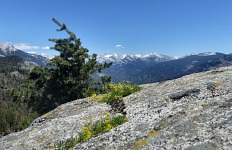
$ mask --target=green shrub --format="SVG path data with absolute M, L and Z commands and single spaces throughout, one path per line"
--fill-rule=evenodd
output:
M 85 141 L 95 136 L 108 131 L 111 129 L 116 127 L 128 121 L 128 120 L 125 115 L 119 116 L 110 117 L 110 116 L 109 112 L 106 112 L 106 117 L 93 123 L 86 124 L 82 130 L 78 133 L 78 137 L 73 137 L 64 141 L 60 141 L 56 147 L 59 149 L 66 149 L 74 147 L 77 144 Z M 105 94 L 93 94 L 91 98 L 90 97 L 90 102 L 96 101 L 99 102 L 105 102 L 109 104 L 113 104 L 113 102 L 117 102 L 118 100 L 122 100 L 122 98 L 142 89 L 142 88 L 136 85 L 129 85 L 128 81 L 123 83 L 121 83 L 115 84 L 111 83 L 103 87 Z
M 85 141 L 88 140 L 93 137 L 100 134 L 108 131 L 113 128 L 117 127 L 117 126 L 122 124 L 128 121 L 128 119 L 124 116 L 119 116 L 111 117 L 110 119 L 110 115 L 107 111 L 106 113 L 106 117 L 104 119 L 96 121 L 97 122 L 87 124 L 83 129 L 83 130 L 78 133 L 78 137 L 72 137 L 68 139 L 65 141 L 60 141 L 57 145 L 56 147 L 59 149 L 66 149 L 74 147 L 77 144 Z
M 102 94 L 96 95 L 98 94 L 93 94 L 90 100 L 90 102 L 94 101 L 101 102 L 111 103 L 111 102 L 116 100 L 120 100 L 124 97 L 129 95 L 142 89 L 142 88 L 137 85 L 131 85 L 127 82 L 123 82 L 125 83 L 121 83 L 115 84 L 111 83 L 103 87 L 104 91 L 105 89 L 106 94 L 100 95 Z
M 128 121 L 128 120 L 129 119 L 124 116 L 118 116 L 116 117 L 111 119 L 110 122 L 110 123 L 113 127 L 113 128 L 117 127 L 117 126 L 122 124 Z

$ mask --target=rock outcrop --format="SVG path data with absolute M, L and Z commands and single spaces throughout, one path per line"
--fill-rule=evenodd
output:
M 215 70 L 201 73 L 188 75 L 178 79 L 151 84 L 141 85 L 143 90 L 130 95 L 124 98 L 125 108 L 126 114 L 129 121 L 109 131 L 76 145 L 73 149 L 119 149 L 149 149 L 153 150 L 156 149 L 163 150 L 167 149 L 204 150 L 228 150 L 232 148 L 232 67 L 226 67 Z M 0 139 L 0 149 L 10 149 L 14 150 L 29 149 L 55 149 L 54 145 L 58 142 L 76 136 L 79 131 L 83 128 L 85 124 L 91 121 L 96 121 L 104 117 L 104 112 L 111 110 L 110 106 L 104 103 L 90 103 L 88 98 L 67 103 L 60 106 L 54 110 L 38 118 L 25 130 L 5 136 Z

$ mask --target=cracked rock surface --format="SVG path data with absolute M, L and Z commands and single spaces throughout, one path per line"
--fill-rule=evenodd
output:
M 188 75 L 178 79 L 157 83 L 142 85 L 143 90 L 130 95 L 124 98 L 125 110 L 129 121 L 109 131 L 76 145 L 73 149 L 94 149 L 105 150 L 113 149 L 117 150 L 138 149 L 164 150 L 169 149 L 200 150 L 228 150 L 232 149 L 232 67 L 226 67 L 206 72 Z M 104 103 L 98 103 L 92 104 L 88 103 L 88 98 L 67 103 L 44 115 L 37 119 L 25 130 L 5 136 L 0 139 L 0 149 L 10 149 L 14 150 L 29 149 L 54 149 L 54 144 L 60 140 L 64 140 L 72 136 L 76 136 L 78 132 L 82 129 L 85 123 L 98 120 L 104 116 L 104 112 L 111 110 L 110 106 Z

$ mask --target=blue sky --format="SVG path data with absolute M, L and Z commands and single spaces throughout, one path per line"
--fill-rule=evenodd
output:
M 1 26 L 0 27 L 0 44 L 9 43 L 26 51 L 35 51 L 41 53 L 53 54 L 55 52 L 48 49 L 48 46 L 53 46 L 53 43 L 48 41 L 49 38 L 59 38 L 68 36 L 64 33 L 56 32 L 57 26 L 51 20 L 53 16 L 62 23 L 63 23 L 81 39 L 83 46 L 89 49 L 91 53 L 95 53 L 99 54 L 106 53 L 148 54 L 154 52 L 169 55 L 183 55 L 191 53 L 210 52 L 232 53 L 232 0 L 68 0 L 64 1 L 60 0 L 5 0 L 1 0 L 0 11 Z

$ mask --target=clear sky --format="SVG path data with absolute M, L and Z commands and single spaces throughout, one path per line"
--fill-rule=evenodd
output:
M 81 39 L 83 46 L 89 49 L 91 53 L 95 53 L 99 54 L 106 53 L 145 54 L 155 52 L 162 54 L 179 56 L 191 53 L 210 52 L 232 53 L 232 0 L 1 0 L 0 5 L 0 44 L 9 43 L 17 47 L 27 51 L 34 51 L 42 53 L 55 53 L 47 48 L 54 45 L 48 38 L 57 38 L 66 37 L 65 33 L 56 32 L 57 25 L 52 22 L 52 17 L 63 23 Z

